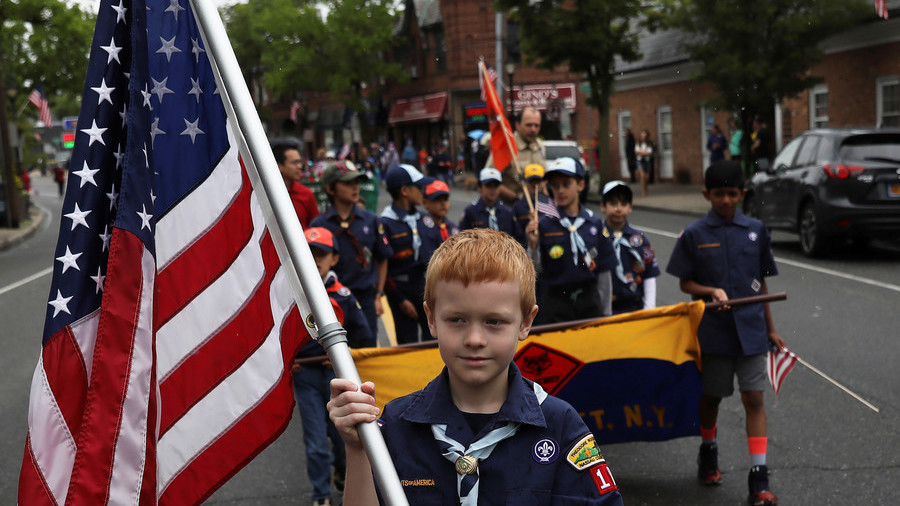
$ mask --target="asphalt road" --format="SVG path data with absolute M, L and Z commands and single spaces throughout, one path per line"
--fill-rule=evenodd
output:
M 772 304 L 778 330 L 794 352 L 881 409 L 878 414 L 799 364 L 788 378 L 777 401 L 768 391 L 770 484 L 784 505 L 887 505 L 900 503 L 900 440 L 898 415 L 900 378 L 894 367 L 900 360 L 900 345 L 896 339 L 900 325 L 900 250 L 880 244 L 865 250 L 843 250 L 825 259 L 811 261 L 801 256 L 796 237 L 776 232 L 774 247 L 781 275 L 768 279 L 770 292 L 787 291 L 788 300 Z M 0 254 L 0 363 L 3 373 L 0 403 L 0 504 L 14 504 L 26 429 L 29 388 L 38 353 L 50 278 L 45 272 L 52 264 L 61 203 L 49 178 L 36 177 L 35 185 L 40 194 L 35 199 L 52 217 L 30 240 Z M 746 503 L 746 474 L 749 466 L 742 407 L 736 397 L 722 403 L 719 422 L 720 465 L 724 474 L 722 487 L 702 488 L 695 483 L 698 437 L 658 443 L 632 443 L 607 446 L 604 451 L 628 505 L 738 505 Z M 309 504 L 309 486 L 306 478 L 300 419 L 296 416 L 282 436 L 208 500 L 206 504 L 227 505 Z M 632 224 L 646 231 L 664 267 L 679 230 L 695 218 L 684 214 L 637 210 L 632 216 Z M 671 276 L 663 274 L 658 285 L 658 304 L 663 305 L 687 300 Z M 454 190 L 451 217 L 457 218 L 474 194 Z

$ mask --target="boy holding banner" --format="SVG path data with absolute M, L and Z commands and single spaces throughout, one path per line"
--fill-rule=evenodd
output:
M 767 444 L 766 416 L 763 393 L 766 383 L 766 359 L 770 343 L 780 349 L 786 344 L 775 330 L 769 304 L 765 303 L 709 311 L 704 314 L 697 332 L 701 348 L 703 393 L 699 413 L 702 442 L 698 459 L 698 479 L 705 485 L 717 485 L 721 482 L 716 441 L 718 407 L 722 398 L 732 395 L 736 375 L 747 420 L 746 425 L 751 465 L 749 476 L 749 503 L 756 506 L 776 505 L 778 501 L 769 488 L 766 460 Z M 680 289 L 696 299 L 718 302 L 768 293 L 765 278 L 777 274 L 768 231 L 761 221 L 745 216 L 738 208 L 746 192 L 740 163 L 735 161 L 714 162 L 706 171 L 703 195 L 712 204 L 708 215 L 688 226 L 678 238 L 666 270 L 680 279 Z
M 548 395 L 539 385 L 523 378 L 513 361 L 518 341 L 526 339 L 537 311 L 534 291 L 535 271 L 525 251 L 507 234 L 483 228 L 464 231 L 448 239 L 433 255 L 428 267 L 425 292 L 425 308 L 431 330 L 436 337 L 445 369 L 422 390 L 387 403 L 381 418 L 381 429 L 410 504 L 457 504 L 467 505 L 487 504 L 565 504 L 618 505 L 623 503 L 614 479 L 589 430 L 570 404 Z M 371 381 L 359 387 L 350 380 L 332 380 L 329 415 L 346 443 L 348 469 L 344 505 L 378 504 L 378 496 L 367 459 L 355 427 L 359 423 L 376 421 L 378 414 Z

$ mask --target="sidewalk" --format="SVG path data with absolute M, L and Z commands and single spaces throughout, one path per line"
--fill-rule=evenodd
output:
M 10 248 L 20 243 L 33 235 L 45 217 L 45 214 L 41 208 L 33 203 L 29 207 L 28 216 L 19 221 L 19 228 L 10 229 L 0 225 L 0 251 Z

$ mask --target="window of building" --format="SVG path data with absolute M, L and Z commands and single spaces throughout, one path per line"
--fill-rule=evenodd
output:
M 809 103 L 810 117 L 810 128 L 823 128 L 828 126 L 829 115 L 828 102 L 828 89 L 826 84 L 820 84 L 811 89 L 809 95 L 810 105 Z
M 896 76 L 878 78 L 876 85 L 877 87 L 877 125 L 883 127 L 896 127 L 900 126 L 900 77 Z

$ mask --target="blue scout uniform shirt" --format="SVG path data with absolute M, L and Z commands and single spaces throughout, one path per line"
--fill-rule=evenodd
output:
M 477 200 L 465 208 L 460 223 L 460 229 L 463 230 L 475 228 L 490 228 L 489 225 L 490 214 L 484 201 L 479 197 Z M 524 230 L 519 226 L 515 220 L 512 210 L 504 204 L 498 199 L 494 206 L 498 230 L 505 232 L 522 244 L 525 244 L 525 239 Z
M 428 213 L 423 213 L 422 222 L 424 226 L 422 233 L 423 245 L 421 254 L 425 256 L 425 262 L 427 263 L 433 255 L 435 250 L 446 240 L 442 236 L 442 228 L 445 230 L 448 237 L 459 233 L 460 229 L 455 223 L 445 217 L 442 223 L 440 223 Z
M 561 224 L 559 218 L 548 216 L 541 217 L 539 224 L 539 243 L 542 270 L 540 276 L 550 287 L 581 285 L 590 282 L 596 281 L 598 274 L 605 271 L 615 271 L 617 263 L 611 244 L 601 233 L 602 225 L 599 219 L 587 208 L 580 206 L 580 211 L 577 217 L 569 217 L 573 221 L 580 216 L 585 220 L 577 230 L 584 242 L 592 261 L 591 265 L 586 264 L 585 258 L 576 251 L 572 251 L 569 230 Z M 560 216 L 566 216 L 565 211 L 559 207 Z M 573 254 L 577 259 L 577 265 L 573 259 Z
M 349 289 L 338 281 L 337 277 L 333 271 L 327 274 L 325 284 L 329 297 L 337 303 L 343 313 L 344 318 L 342 324 L 347 333 L 350 348 L 376 347 L 376 338 L 372 334 L 365 316 L 356 299 Z M 320 344 L 312 338 L 300 351 L 296 357 L 309 357 L 325 355 L 326 353 Z
M 414 235 L 422 235 L 425 227 L 422 221 L 421 213 L 417 211 L 410 213 L 406 210 L 391 204 L 390 209 L 400 219 L 396 219 L 386 216 L 387 208 L 382 213 L 381 218 L 389 244 L 393 251 L 393 256 L 388 259 L 388 276 L 394 276 L 419 270 L 423 273 L 427 263 L 423 258 L 421 245 L 418 259 L 416 259 L 413 244 Z M 403 219 L 407 215 L 416 213 L 420 215 L 417 220 L 416 230 L 412 230 Z
M 730 223 L 712 210 L 706 216 L 690 224 L 681 234 L 677 240 L 666 271 L 680 279 L 688 279 L 704 285 L 723 289 L 730 299 L 760 295 L 764 278 L 778 274 L 771 249 L 769 232 L 759 220 L 748 217 L 738 210 Z M 768 336 L 762 303 L 735 307 L 730 311 L 706 311 L 697 330 L 702 352 L 731 356 L 760 354 L 768 352 Z
M 613 506 L 622 504 L 622 498 L 609 469 L 598 450 L 587 427 L 574 409 L 566 402 L 551 396 L 539 403 L 530 380 L 523 378 L 515 364 L 511 364 L 509 374 L 509 392 L 506 400 L 495 417 L 483 427 L 478 434 L 473 434 L 467 421 L 452 401 L 446 368 L 422 390 L 397 399 L 386 405 L 380 422 L 381 430 L 409 502 L 414 505 L 459 504 L 457 488 L 457 474 L 452 463 L 445 458 L 431 430 L 431 424 L 447 424 L 446 434 L 466 447 L 488 432 L 511 422 L 521 424 L 514 436 L 499 443 L 489 457 L 478 462 L 478 505 L 541 505 L 560 504 Z M 569 461 L 569 454 L 574 451 L 572 461 L 578 461 L 577 452 L 586 446 L 595 452 L 592 462 L 579 470 Z
M 621 232 L 621 240 L 619 250 L 619 263 L 612 273 L 613 292 L 614 302 L 632 301 L 642 303 L 644 294 L 643 285 L 644 280 L 649 278 L 658 277 L 660 273 L 654 251 L 645 235 L 632 227 L 626 222 Z M 611 242 L 615 253 L 616 233 L 604 222 L 602 234 Z M 619 272 L 619 264 L 623 268 Z
M 354 292 L 359 293 L 374 289 L 377 283 L 378 275 L 375 262 L 392 257 L 393 253 L 380 220 L 374 213 L 355 207 L 345 222 L 332 206 L 326 212 L 312 220 L 311 227 L 324 227 L 332 232 L 335 238 L 339 256 L 339 262 L 334 268 L 344 285 Z M 353 237 L 358 243 L 360 248 L 353 244 Z

